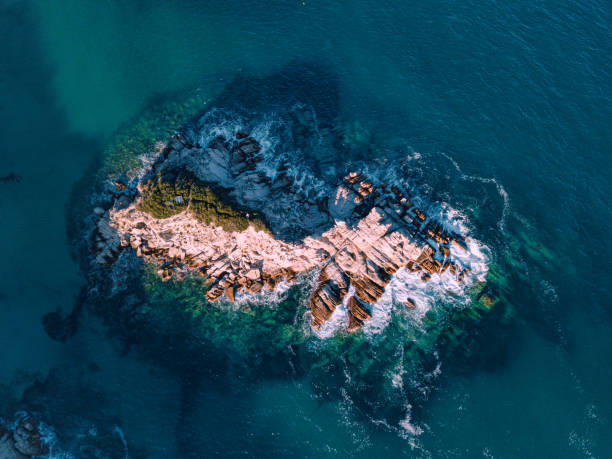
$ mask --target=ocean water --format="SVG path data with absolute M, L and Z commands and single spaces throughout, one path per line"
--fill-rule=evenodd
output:
M 0 234 L 4 249 L 0 280 L 0 417 L 10 422 L 21 409 L 37 413 L 53 432 L 55 457 L 93 457 L 95 447 L 107 457 L 477 457 L 611 457 L 612 297 L 610 290 L 612 201 L 611 7 L 604 1 L 482 2 L 305 1 L 287 2 L 214 1 L 150 2 L 131 0 L 39 2 L 0 0 L 0 160 L 0 176 L 17 173 L 22 180 L 0 183 Z M 201 99 L 202 109 L 232 101 L 233 106 L 275 111 L 284 99 L 259 97 L 261 85 L 320 102 L 316 116 L 335 111 L 351 148 L 337 152 L 336 162 L 364 162 L 383 170 L 408 155 L 416 159 L 405 173 L 420 184 L 431 202 L 447 204 L 467 216 L 472 234 L 487 245 L 494 259 L 504 259 L 505 297 L 492 315 L 466 330 L 449 356 L 437 345 L 415 366 L 395 355 L 397 390 L 381 393 L 376 380 L 357 388 L 335 373 L 279 370 L 295 362 L 285 355 L 257 358 L 266 351 L 244 340 L 256 361 L 248 369 L 238 366 L 224 370 L 222 348 L 207 356 L 190 354 L 174 366 L 182 342 L 170 340 L 157 347 L 130 346 L 96 313 L 82 316 L 76 335 L 64 344 L 50 339 L 41 324 L 44 313 L 70 310 L 86 280 L 72 252 L 76 242 L 69 226 L 86 183 L 100 166 L 105 145 L 117 129 L 152 109 L 154 99 L 188 91 Z M 378 342 L 373 356 L 387 358 Z

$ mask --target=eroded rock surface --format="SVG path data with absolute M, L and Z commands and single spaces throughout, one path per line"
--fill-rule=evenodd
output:
M 446 232 L 438 221 L 430 218 L 409 199 L 410 193 L 399 186 L 372 182 L 358 172 L 351 172 L 334 187 L 320 182 L 316 187 L 303 187 L 303 173 L 284 160 L 273 162 L 263 154 L 261 145 L 245 131 L 239 131 L 230 139 L 219 136 L 203 145 L 196 124 L 191 130 L 177 135 L 169 142 L 145 174 L 128 185 L 123 181 L 115 182 L 115 199 L 109 209 L 94 208 L 97 225 L 90 242 L 97 264 L 112 264 L 121 251 L 128 250 L 158 266 L 158 274 L 165 280 L 191 272 L 204 276 L 211 285 L 206 295 L 211 302 L 225 295 L 231 302 L 240 291 L 258 292 L 265 288 L 273 289 L 282 281 L 292 281 L 296 274 L 315 269 L 320 270 L 317 285 L 310 299 L 313 326 L 318 327 L 329 319 L 336 308 L 345 301 L 350 331 L 358 328 L 371 317 L 372 306 L 382 295 L 393 275 L 402 267 L 419 274 L 425 283 L 433 274 L 449 270 L 460 282 L 469 270 L 453 260 L 452 250 L 465 250 L 465 243 L 459 235 Z

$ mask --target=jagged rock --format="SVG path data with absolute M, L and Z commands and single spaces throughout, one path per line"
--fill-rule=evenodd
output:
M 113 184 L 115 188 L 118 192 L 120 192 L 126 189 L 126 185 L 123 179 L 119 179 L 115 181 L 114 180 Z
M 43 439 L 40 432 L 38 422 L 33 419 L 29 414 L 24 414 L 18 421 L 12 432 L 7 428 L 0 424 L 0 458 L 5 459 L 23 459 L 34 456 L 38 457 L 49 454 L 49 448 Z
M 425 282 L 433 275 L 448 270 L 460 280 L 468 273 L 452 261 L 451 243 L 465 249 L 467 244 L 456 234 L 446 234 L 441 224 L 426 215 L 407 198 L 408 192 L 395 185 L 378 184 L 358 172 L 351 172 L 333 188 L 300 189 L 289 174 L 286 161 L 281 161 L 276 172 L 271 174 L 261 164 L 263 157 L 258 142 L 243 131 L 238 131 L 234 139 L 214 138 L 205 149 L 186 141 L 171 140 L 158 159 L 136 188 L 138 192 L 126 204 L 127 191 L 95 225 L 99 245 L 93 244 L 94 256 L 99 263 L 112 263 L 121 250 L 135 250 L 136 255 L 159 266 L 158 274 L 165 280 L 191 272 L 206 276 L 210 287 L 206 294 L 207 300 L 214 301 L 224 295 L 233 302 L 236 292 L 244 290 L 256 293 L 265 288 L 274 288 L 281 281 L 292 282 L 297 274 L 321 267 L 317 285 L 310 298 L 312 325 L 316 327 L 325 323 L 353 287 L 355 294 L 348 300 L 349 330 L 357 329 L 370 318 L 370 309 L 382 296 L 393 275 L 402 267 L 419 274 Z M 191 195 L 195 187 L 188 180 L 197 180 L 200 189 L 205 186 L 219 191 L 225 201 L 215 220 L 198 218 Z M 149 204 L 162 207 L 157 218 L 141 204 L 147 189 L 156 177 L 163 177 L 166 182 L 156 182 L 158 186 L 175 187 L 165 191 L 170 198 Z M 220 206 L 209 197 L 201 197 L 199 213 L 206 216 L 207 206 Z M 231 213 L 240 216 L 242 225 L 224 226 L 224 219 Z M 253 214 L 265 219 L 266 227 L 256 226 Z
M 312 323 L 316 326 L 323 324 L 331 315 L 337 306 L 342 303 L 343 298 L 347 294 L 349 286 L 349 278 L 340 268 L 336 263 L 330 262 L 322 271 L 319 276 L 317 288 L 313 294 L 311 300 L 311 310 L 313 318 Z
M 18 451 L 15 446 L 12 433 L 5 428 L 0 424 L 0 458 L 5 459 L 26 459 L 27 457 Z
M 25 456 L 41 456 L 49 453 L 47 445 L 43 442 L 36 421 L 35 423 L 31 417 L 27 416 L 18 423 L 13 435 L 15 449 L 16 449 Z
M 348 315 L 349 320 L 348 331 L 352 331 L 356 329 L 361 327 L 365 321 L 371 318 L 371 313 L 363 303 L 353 296 L 349 299 L 348 304 Z
M 235 299 L 234 291 L 234 287 L 233 286 L 229 286 L 225 291 L 225 295 L 229 301 L 233 302 Z
M 451 238 L 451 242 L 461 248 L 465 251 L 467 250 L 467 246 L 465 242 L 461 238 L 455 237 L 456 238 Z

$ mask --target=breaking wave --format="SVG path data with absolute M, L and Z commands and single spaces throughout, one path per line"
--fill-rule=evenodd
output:
M 503 232 L 505 232 L 506 219 L 510 209 L 510 199 L 508 194 L 504 187 L 494 178 L 490 178 L 471 175 L 468 175 L 464 173 L 456 161 L 449 155 L 443 152 L 441 154 L 451 162 L 459 174 L 461 179 L 464 180 L 473 182 L 488 183 L 494 184 L 499 194 L 503 201 L 503 205 L 502 214 L 498 223 L 499 229 Z

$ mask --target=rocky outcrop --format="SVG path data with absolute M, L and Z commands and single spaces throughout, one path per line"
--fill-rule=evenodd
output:
M 0 458 L 9 459 L 24 459 L 26 456 L 17 451 L 14 445 L 14 441 L 12 435 L 13 434 L 1 425 L 0 424 Z
M 259 292 L 263 289 L 273 289 L 281 282 L 291 282 L 298 273 L 320 268 L 317 285 L 310 298 L 312 325 L 317 327 L 326 322 L 341 303 L 346 305 L 349 330 L 357 329 L 371 317 L 371 308 L 380 298 L 395 273 L 403 268 L 419 274 L 425 282 L 433 275 L 448 270 L 460 280 L 469 272 L 453 260 L 453 249 L 465 250 L 466 245 L 462 238 L 446 231 L 438 221 L 430 218 L 409 199 L 409 191 L 399 186 L 373 182 L 359 172 L 351 172 L 334 187 L 320 182 L 309 188 L 303 186 L 299 174 L 285 161 L 278 161 L 272 170 L 258 142 L 245 131 L 238 131 L 231 140 L 218 136 L 204 146 L 199 143 L 196 125 L 171 140 L 145 175 L 130 186 L 114 186 L 114 200 L 107 208 L 94 208 L 96 224 L 89 241 L 96 261 L 100 265 L 112 264 L 121 251 L 128 250 L 158 266 L 158 274 L 165 280 L 191 272 L 205 277 L 210 286 L 205 296 L 212 302 L 223 296 L 232 301 L 239 292 Z
M 0 458 L 7 459 L 23 459 L 35 456 L 42 456 L 49 453 L 49 448 L 41 437 L 41 435 L 38 424 L 32 417 L 26 414 L 19 419 L 13 430 L 0 425 Z

